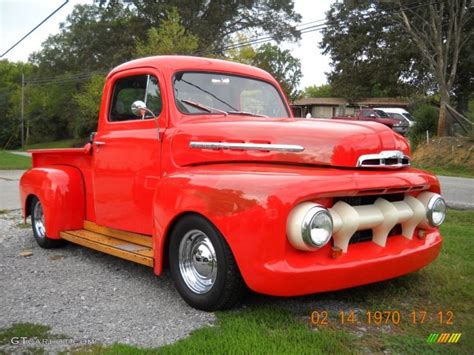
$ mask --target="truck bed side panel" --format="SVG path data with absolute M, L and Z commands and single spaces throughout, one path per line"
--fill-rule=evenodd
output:
M 84 148 L 56 149 L 32 150 L 33 163 L 32 161 L 33 168 L 38 167 L 45 167 L 59 165 L 68 166 L 72 166 L 80 170 L 84 183 L 85 191 L 86 213 L 85 218 L 90 221 L 96 221 L 94 203 L 94 189 L 92 181 L 92 161 L 91 148 L 88 143 Z

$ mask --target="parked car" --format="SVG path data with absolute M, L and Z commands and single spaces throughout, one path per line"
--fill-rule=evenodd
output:
M 365 108 L 357 111 L 355 115 L 351 116 L 336 116 L 332 117 L 333 119 L 350 120 L 368 121 L 380 123 L 385 125 L 389 127 L 398 133 L 404 135 L 407 133 L 409 125 L 403 120 L 390 117 L 388 114 L 383 111 L 378 109 Z
M 380 110 L 386 113 L 392 118 L 402 120 L 408 123 L 409 127 L 413 127 L 415 125 L 416 121 L 415 117 L 410 114 L 409 112 L 404 109 L 400 108 L 377 108 L 377 110 Z
M 335 120 L 310 120 L 294 118 L 280 86 L 270 74 L 254 67 L 213 59 L 176 56 L 163 56 L 133 60 L 112 70 L 106 78 L 98 120 L 97 132 L 83 148 L 32 150 L 33 167 L 21 177 L 20 186 L 23 217 L 31 216 L 33 236 L 42 248 L 56 248 L 68 241 L 150 267 L 159 276 L 167 266 L 177 290 L 191 306 L 207 311 L 228 308 L 239 301 L 246 287 L 256 292 L 278 296 L 293 296 L 348 288 L 397 277 L 418 270 L 433 261 L 441 250 L 442 240 L 438 227 L 444 221 L 446 209 L 437 178 L 432 174 L 410 167 L 409 142 L 384 125 L 361 121 Z

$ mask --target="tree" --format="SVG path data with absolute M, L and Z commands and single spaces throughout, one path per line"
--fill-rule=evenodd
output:
M 335 97 L 332 87 L 328 84 L 323 84 L 325 85 L 317 86 L 315 85 L 304 88 L 303 92 L 303 96 L 306 98 L 328 97 Z
M 106 6 L 102 7 L 94 5 L 76 5 L 64 23 L 61 24 L 59 34 L 51 35 L 42 45 L 42 49 L 30 56 L 30 61 L 39 66 L 39 75 L 44 76 L 67 72 L 96 71 L 100 70 L 107 71 L 119 64 L 131 59 L 135 50 L 137 40 L 145 39 L 146 32 L 141 30 L 141 26 L 134 20 L 134 12 L 119 1 L 112 1 Z
M 268 34 L 278 41 L 285 39 L 299 39 L 299 34 L 294 25 L 300 21 L 301 16 L 294 11 L 294 2 L 286 0 L 255 0 L 235 1 L 213 0 L 197 0 L 193 1 L 185 0 L 162 1 L 148 0 L 134 0 L 138 22 L 146 29 L 153 27 L 159 27 L 162 21 L 166 19 L 166 13 L 173 8 L 177 8 L 186 31 L 194 33 L 199 39 L 200 54 L 205 55 L 212 52 L 223 54 L 228 43 L 237 33 L 257 34 Z
M 232 61 L 237 62 L 248 65 L 254 65 L 256 53 L 256 49 L 250 45 L 246 45 L 241 47 L 228 49 L 225 53 L 225 59 Z M 232 44 L 239 43 L 245 43 L 249 41 L 249 38 L 243 35 L 244 34 L 240 34 L 236 36 L 236 41 Z
M 391 96 L 396 97 L 425 92 L 431 85 L 431 79 L 421 62 L 419 52 L 410 40 L 403 35 L 404 31 L 403 27 L 399 22 L 393 21 L 393 6 L 386 2 L 364 1 L 341 2 L 333 4 L 326 15 L 327 25 L 323 32 L 323 37 L 320 48 L 332 58 L 331 70 L 328 74 L 328 80 L 333 90 L 335 95 L 351 99 L 364 97 Z
M 270 73 L 279 83 L 287 96 L 291 100 L 295 100 L 300 94 L 298 88 L 299 83 L 302 77 L 301 66 L 300 60 L 292 56 L 290 50 L 282 50 L 277 46 L 266 43 L 257 48 L 250 46 L 245 46 L 238 49 L 232 49 L 226 52 L 226 59 L 237 62 L 258 67 Z M 245 37 L 240 36 L 238 41 L 244 41 Z
M 26 129 L 28 133 L 26 139 L 30 143 L 50 141 L 73 137 L 74 122 L 77 116 L 77 109 L 72 98 L 79 89 L 77 81 L 65 81 L 63 82 L 28 83 L 25 88 L 25 105 Z
M 406 31 L 418 48 L 437 84 L 440 95 L 440 109 L 437 134 L 441 137 L 447 133 L 446 117 L 447 111 L 447 106 L 450 102 L 450 93 L 455 82 L 457 67 L 461 50 L 472 35 L 472 28 L 466 28 L 471 12 L 471 0 L 441 0 L 437 2 L 431 2 L 417 11 L 411 11 L 404 1 L 398 0 L 400 8 L 398 17 L 405 27 Z
M 289 99 L 293 101 L 299 96 L 298 86 L 302 76 L 301 65 L 300 60 L 292 56 L 290 50 L 281 50 L 278 46 L 269 44 L 264 44 L 259 47 L 254 58 L 253 65 L 267 71 L 274 76 L 275 79 L 279 82 Z
M 295 25 L 302 17 L 295 12 L 293 1 L 281 0 L 251 0 L 241 1 L 199 0 L 195 1 L 181 0 L 165 1 L 135 0 L 132 5 L 119 0 L 104 0 L 92 5 L 76 5 L 73 11 L 61 25 L 59 33 L 51 36 L 43 43 L 43 48 L 31 56 L 30 60 L 40 68 L 39 75 L 44 76 L 66 72 L 98 71 L 107 71 L 113 67 L 134 57 L 137 43 L 145 44 L 149 40 L 158 40 L 157 32 L 165 21 L 174 21 L 167 16 L 178 11 L 180 20 L 179 24 L 184 27 L 184 35 L 198 37 L 198 47 L 193 52 L 197 55 L 209 56 L 214 53 L 222 55 L 230 40 L 236 37 L 236 33 L 259 34 L 269 34 L 277 41 L 290 38 L 294 39 L 300 37 Z M 194 44 L 173 53 L 183 52 L 189 53 Z M 166 52 L 172 52 L 170 47 Z M 172 41 L 169 46 L 176 44 Z
M 81 91 L 74 95 L 74 101 L 77 106 L 78 110 L 77 109 L 78 114 L 74 121 L 74 136 L 77 138 L 84 137 L 96 130 L 100 106 L 105 78 L 103 75 L 93 75 L 85 86 Z
M 176 8 L 174 8 L 168 12 L 167 17 L 161 24 L 159 28 L 151 28 L 148 30 L 146 42 L 138 42 L 135 53 L 139 57 L 169 54 L 191 54 L 198 48 L 198 38 L 194 35 L 186 31 L 186 30 L 181 24 L 181 20 Z

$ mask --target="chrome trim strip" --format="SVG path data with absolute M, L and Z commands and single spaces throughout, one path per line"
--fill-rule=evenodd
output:
M 361 155 L 358 160 L 356 167 L 369 168 L 380 168 L 395 169 L 410 166 L 410 157 L 406 155 L 401 151 L 383 151 L 377 154 L 371 154 Z M 385 160 L 388 159 L 396 159 L 398 163 L 386 165 Z M 368 160 L 377 160 L 380 162 L 376 165 L 372 164 L 368 164 L 364 162 Z M 403 163 L 403 160 L 407 160 L 409 163 Z
M 291 152 L 300 152 L 304 151 L 304 147 L 299 145 L 281 144 L 268 144 L 246 143 L 215 142 L 197 141 L 192 141 L 189 145 L 190 148 L 201 149 L 212 149 L 217 150 L 221 149 L 238 150 L 249 150 L 268 151 Z

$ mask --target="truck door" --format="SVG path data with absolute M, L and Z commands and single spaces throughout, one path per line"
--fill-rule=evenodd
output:
M 98 131 L 94 138 L 93 147 L 93 171 L 95 214 L 97 224 L 117 229 L 146 234 L 152 234 L 152 204 L 154 192 L 161 175 L 160 168 L 161 142 L 158 138 L 158 130 L 155 119 L 149 113 L 143 117 L 133 114 L 131 107 L 133 102 L 139 100 L 145 102 L 148 108 L 153 111 L 158 118 L 162 135 L 166 127 L 162 83 L 158 72 L 144 68 L 120 72 L 108 79 L 101 108 Z

